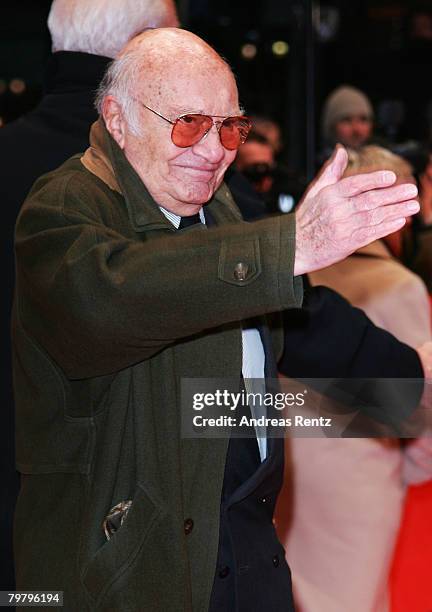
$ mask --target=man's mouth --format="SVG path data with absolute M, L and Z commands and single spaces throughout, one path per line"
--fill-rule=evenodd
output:
M 216 170 L 215 168 L 206 166 L 196 166 L 182 165 L 178 165 L 177 168 L 181 169 L 182 172 L 185 172 L 191 176 L 191 178 L 194 178 L 198 180 L 210 180 L 213 176 Z

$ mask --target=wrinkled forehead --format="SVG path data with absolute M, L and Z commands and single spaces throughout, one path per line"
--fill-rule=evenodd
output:
M 165 62 L 162 66 L 158 63 L 143 66 L 136 85 L 138 94 L 142 100 L 149 104 L 182 112 L 194 111 L 199 112 L 219 114 L 235 114 L 239 112 L 238 92 L 236 82 L 231 70 L 222 60 L 210 58 L 206 59 L 193 58 L 188 61 L 181 59 L 170 62 Z

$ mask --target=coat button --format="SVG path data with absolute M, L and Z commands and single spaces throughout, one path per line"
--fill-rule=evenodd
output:
M 227 566 L 225 566 L 221 568 L 218 575 L 219 575 L 219 578 L 223 579 L 227 577 L 228 576 L 230 572 L 230 568 Z
M 244 282 L 246 279 L 249 268 L 248 264 L 242 263 L 244 262 L 240 262 L 235 265 L 234 272 L 234 277 L 237 281 Z
M 278 555 L 274 555 L 272 559 L 272 562 L 275 568 L 277 568 L 279 565 L 279 557 Z
M 264 497 L 259 498 L 259 503 L 264 504 L 266 504 L 269 500 L 268 498 L 264 496 Z
M 189 518 L 184 521 L 184 531 L 186 535 L 188 535 L 192 532 L 194 525 L 193 519 Z

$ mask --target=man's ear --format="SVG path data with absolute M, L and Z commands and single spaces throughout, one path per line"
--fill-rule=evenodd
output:
M 103 100 L 102 115 L 107 129 L 111 135 L 120 147 L 122 149 L 124 149 L 126 136 L 126 124 L 121 106 L 113 96 L 109 95 Z

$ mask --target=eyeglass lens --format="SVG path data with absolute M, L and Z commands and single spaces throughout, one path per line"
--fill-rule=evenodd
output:
M 211 128 L 213 124 L 213 120 L 210 116 L 198 114 L 188 114 L 177 119 L 173 127 L 171 136 L 173 143 L 177 146 L 184 148 L 196 144 Z M 219 130 L 220 139 L 223 146 L 229 150 L 233 150 L 239 147 L 245 141 L 251 126 L 250 120 L 245 117 L 229 117 L 221 123 Z

